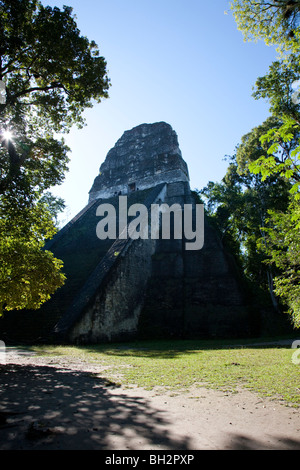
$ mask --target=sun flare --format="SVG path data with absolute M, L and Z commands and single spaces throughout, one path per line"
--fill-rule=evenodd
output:
M 2 132 L 2 136 L 3 140 L 9 141 L 7 140 L 12 140 L 13 136 L 12 132 L 8 130 L 6 130 Z

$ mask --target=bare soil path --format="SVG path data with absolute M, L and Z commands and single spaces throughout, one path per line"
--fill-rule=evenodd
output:
M 138 388 L 129 388 L 118 387 L 104 379 L 97 378 L 95 374 L 101 374 L 100 367 L 74 360 L 70 362 L 63 358 L 58 363 L 49 357 L 39 357 L 21 350 L 9 349 L 7 356 L 7 364 L 0 367 L 0 450 L 188 450 L 230 450 L 234 449 L 257 450 L 300 450 L 300 410 L 282 405 L 278 402 L 260 397 L 253 393 L 243 390 L 233 394 L 197 387 L 187 392 L 172 394 L 159 389 L 148 391 Z

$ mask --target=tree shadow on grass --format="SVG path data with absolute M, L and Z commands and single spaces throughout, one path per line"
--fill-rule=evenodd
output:
M 0 369 L 0 450 L 44 449 L 54 450 L 58 449 L 69 450 L 130 450 L 142 448 L 149 449 L 189 449 L 189 438 L 172 436 L 168 431 L 168 422 L 164 411 L 153 408 L 145 398 L 128 396 L 117 388 L 115 384 L 104 379 L 94 377 L 89 373 L 42 366 L 21 366 L 10 364 Z
M 264 341 L 260 339 L 256 340 L 251 339 L 241 340 L 221 340 L 180 340 L 142 341 L 117 343 L 83 346 L 78 346 L 78 348 L 91 353 L 95 353 L 99 352 L 107 356 L 128 357 L 132 356 L 136 357 L 170 359 L 179 358 L 182 356 L 198 354 L 202 351 L 229 349 L 264 349 L 283 348 L 292 347 L 293 339 L 283 340 L 268 340 Z
M 172 450 L 192 450 L 190 437 L 179 433 L 175 435 L 169 431 L 172 417 L 168 410 L 157 409 L 144 396 L 131 396 L 106 379 L 98 378 L 87 372 L 43 366 L 22 366 L 10 364 L 0 368 L 0 450 L 139 450 L 143 449 Z M 231 450 L 290 449 L 300 449 L 300 440 L 283 437 L 270 438 L 270 442 L 262 441 L 236 434 L 224 435 L 220 428 L 220 437 L 213 442 L 213 447 Z M 177 423 L 179 431 L 181 423 Z

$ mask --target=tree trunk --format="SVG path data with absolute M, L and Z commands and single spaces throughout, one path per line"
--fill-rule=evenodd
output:
M 274 288 L 273 275 L 270 269 L 267 270 L 267 275 L 269 290 L 270 295 L 271 299 L 274 309 L 278 312 L 280 312 L 280 308 L 276 297 L 274 292 Z

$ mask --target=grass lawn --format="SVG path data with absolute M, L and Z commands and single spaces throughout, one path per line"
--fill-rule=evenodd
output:
M 187 390 L 194 385 L 216 388 L 229 391 L 235 391 L 242 387 L 256 392 L 262 396 L 267 396 L 281 400 L 290 406 L 300 406 L 300 364 L 293 364 L 292 357 L 294 352 L 289 345 L 284 347 L 266 346 L 251 346 L 244 342 L 233 342 L 229 345 L 224 342 L 216 341 L 169 341 L 149 342 L 142 342 L 78 347 L 46 346 L 37 346 L 32 348 L 39 354 L 50 355 L 58 360 L 63 356 L 100 365 L 104 369 L 100 376 L 129 387 L 135 385 L 149 389 L 158 386 L 167 388 L 175 392 L 183 389 Z

